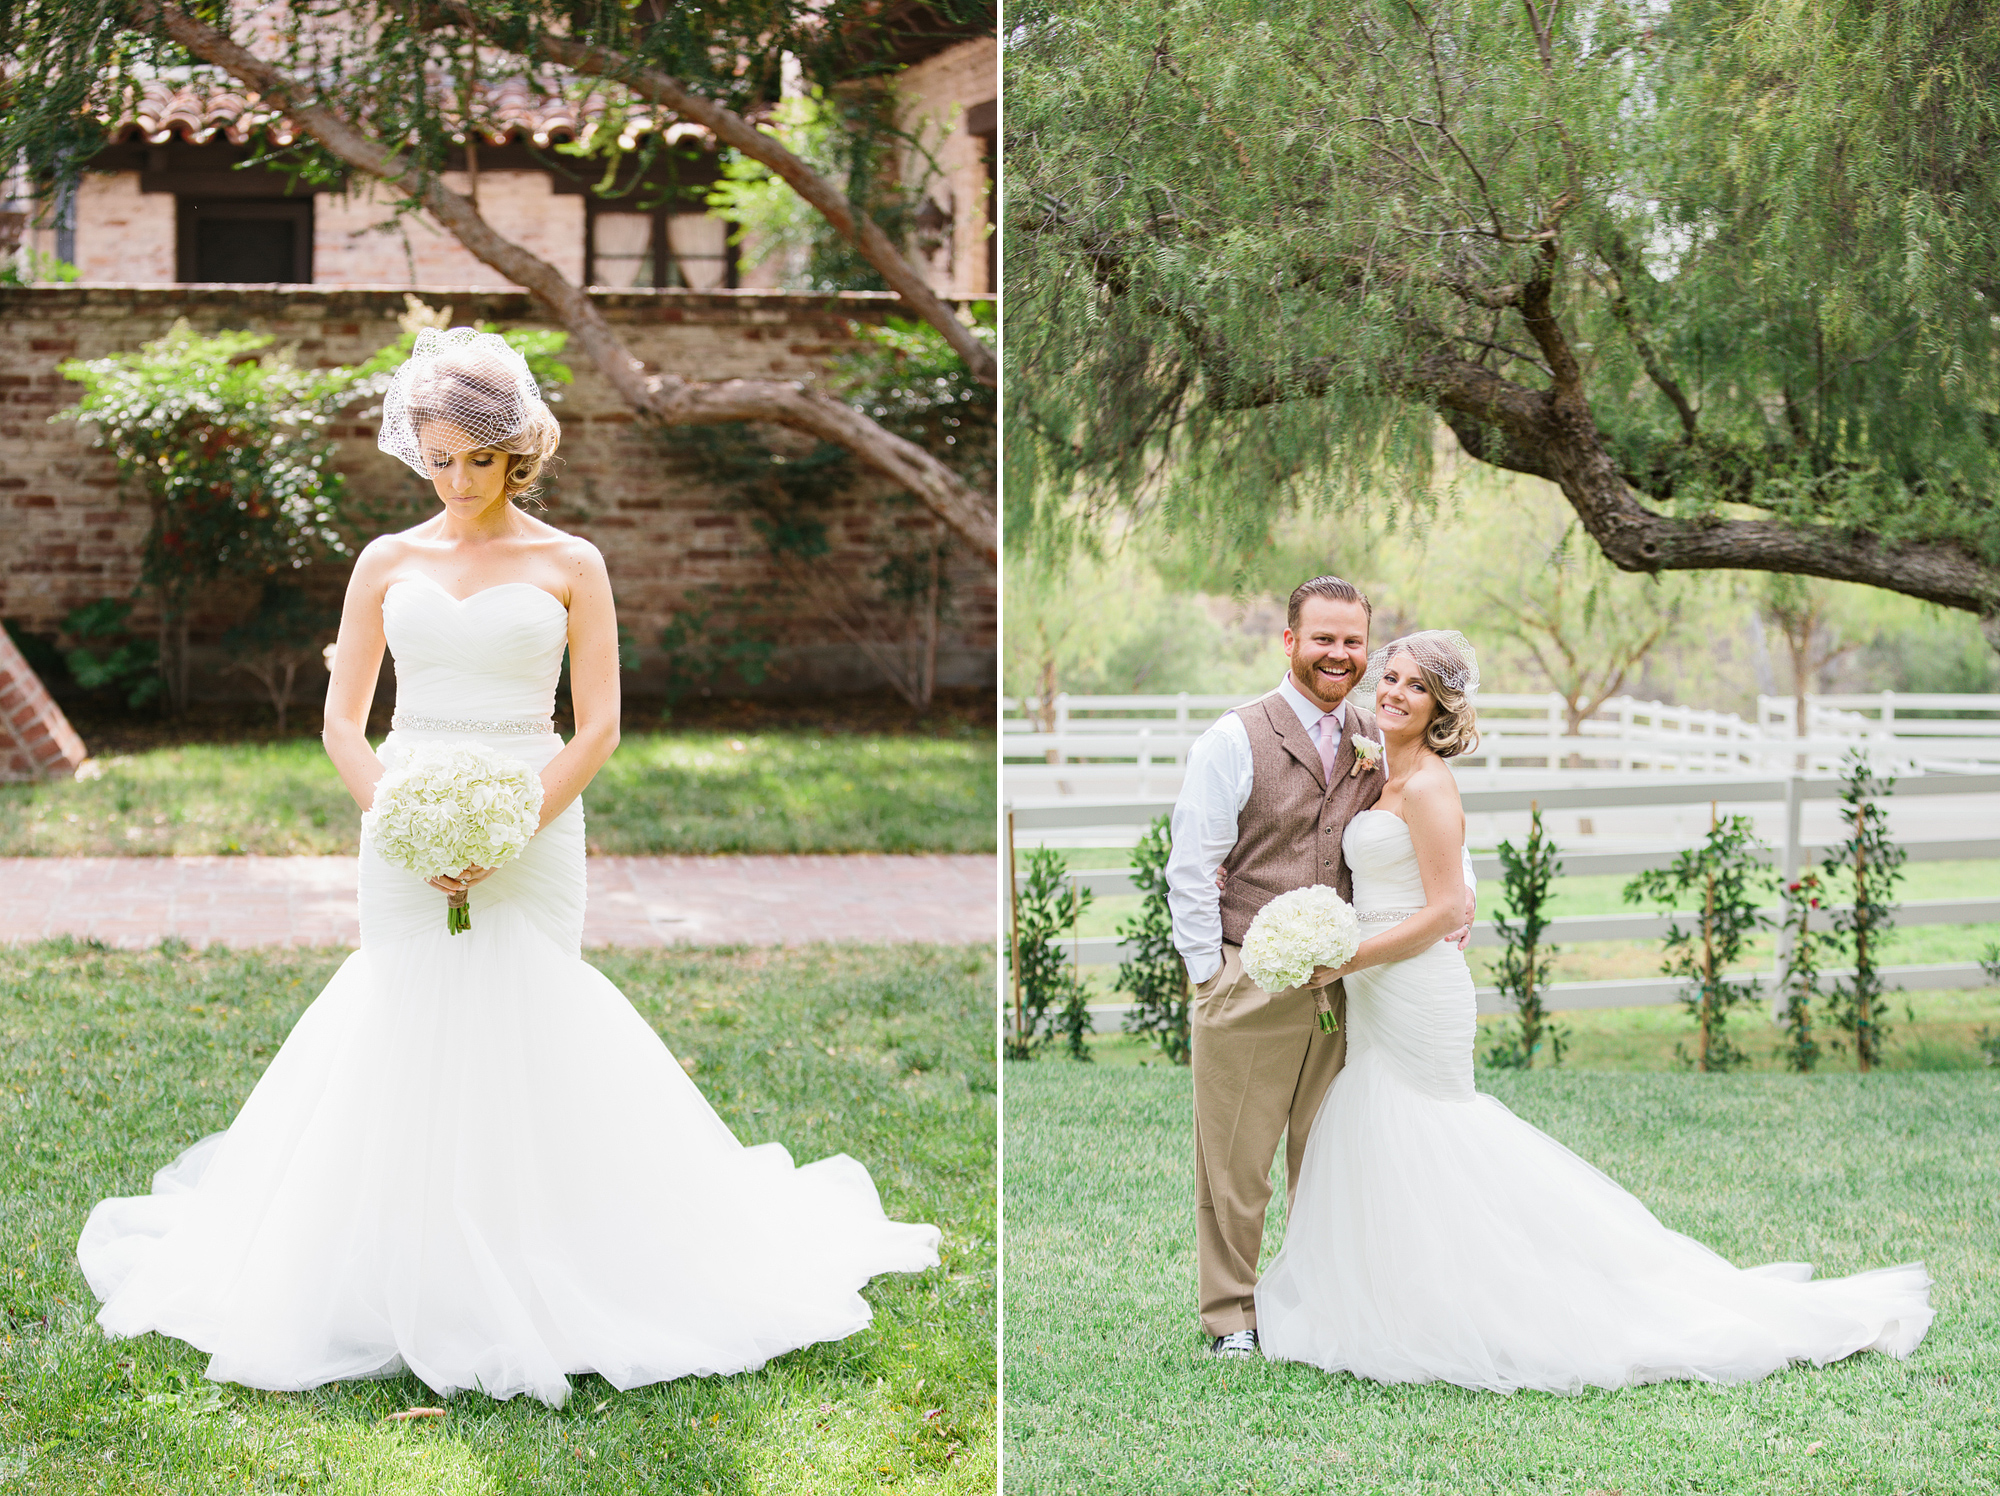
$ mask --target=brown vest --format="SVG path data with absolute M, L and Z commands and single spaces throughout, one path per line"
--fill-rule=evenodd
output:
M 1329 884 L 1345 899 L 1352 899 L 1352 876 L 1340 846 L 1348 820 L 1380 799 L 1385 771 L 1379 766 L 1350 775 L 1356 761 L 1352 739 L 1355 732 L 1377 738 L 1374 716 L 1349 704 L 1330 784 L 1325 780 L 1317 746 L 1284 697 L 1275 692 L 1235 711 L 1247 730 L 1252 758 L 1254 783 L 1238 818 L 1239 837 L 1224 862 L 1220 907 L 1224 942 L 1240 946 L 1257 912 L 1277 895 L 1314 884 Z

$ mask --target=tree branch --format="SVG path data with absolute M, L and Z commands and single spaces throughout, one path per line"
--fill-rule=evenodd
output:
M 915 495 L 988 561 L 997 557 L 997 527 L 990 507 L 950 469 L 918 445 L 888 432 L 857 410 L 802 382 L 736 379 L 704 382 L 645 372 L 587 296 L 552 265 L 497 233 L 466 199 L 425 174 L 317 99 L 313 90 L 205 23 L 160 0 L 136 0 L 135 15 L 276 104 L 334 155 L 414 198 L 476 257 L 542 301 L 578 341 L 596 366 L 634 409 L 665 424 L 709 424 L 754 420 L 774 421 L 841 445 Z
M 613 80 L 641 96 L 707 128 L 718 140 L 769 168 L 809 204 L 881 274 L 890 288 L 951 344 L 979 384 L 997 386 L 997 366 L 992 353 L 933 290 L 878 226 L 838 189 L 777 140 L 727 108 L 693 92 L 679 80 L 609 48 L 537 32 L 530 37 L 502 36 L 495 39 L 518 53 L 535 55 L 581 74 Z M 444 9 L 469 30 L 480 31 L 480 19 L 464 0 L 448 0 Z
M 1737 569 L 1803 574 L 1882 587 L 1979 615 L 1989 638 L 2000 648 L 2000 574 L 1955 544 L 1935 542 L 1891 542 L 1857 531 L 1779 521 L 1682 518 L 1659 514 L 1636 501 L 1598 433 L 1577 427 L 1574 409 L 1554 391 L 1531 390 L 1451 351 L 1436 351 L 1415 361 L 1395 382 L 1403 392 L 1430 401 L 1475 459 L 1555 482 L 1605 556 L 1622 569 L 1637 572 Z

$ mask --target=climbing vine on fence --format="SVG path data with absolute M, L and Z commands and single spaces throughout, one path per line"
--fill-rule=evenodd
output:
M 1542 939 L 1550 921 L 1546 912 L 1562 864 L 1555 844 L 1546 838 L 1538 806 L 1532 807 L 1530 830 L 1524 846 L 1518 850 L 1505 840 L 1499 846 L 1505 904 L 1515 918 L 1496 912 L 1493 925 L 1505 947 L 1493 974 L 1503 996 L 1514 1005 L 1515 1017 L 1499 1029 L 1500 1041 L 1487 1051 L 1486 1062 L 1500 1068 L 1530 1069 L 1536 1054 L 1547 1043 L 1550 1064 L 1560 1064 L 1570 1031 L 1552 1023 L 1544 1000 L 1552 975 L 1557 948 Z
M 1171 849 L 1169 817 L 1162 814 L 1150 826 L 1133 851 L 1131 875 L 1145 897 L 1139 910 L 1118 925 L 1118 933 L 1132 953 L 1120 964 L 1114 986 L 1134 999 L 1123 1020 L 1127 1033 L 1151 1036 L 1169 1061 L 1186 1065 L 1190 1060 L 1189 991 L 1186 968 L 1174 944 L 1165 869 Z
M 1822 1049 L 1813 1031 L 1813 1015 L 1820 1002 L 1821 952 L 1836 941 L 1830 931 L 1813 929 L 1813 914 L 1821 908 L 1823 885 L 1818 873 L 1808 871 L 1781 888 L 1783 903 L 1780 924 L 1790 940 L 1782 955 L 1779 998 L 1788 1041 L 1779 1051 L 1789 1068 L 1800 1073 L 1812 1072 Z
M 1016 889 L 1010 952 L 1020 1018 L 1007 1046 L 1010 1057 L 1027 1059 L 1060 1038 L 1076 1060 L 1091 1060 L 1086 1040 L 1091 1025 L 1087 1007 L 1088 991 L 1063 944 L 1065 934 L 1073 937 L 1078 916 L 1093 902 L 1091 891 L 1077 888 L 1065 875 L 1065 862 L 1058 851 L 1039 847 L 1025 853 L 1027 878 Z
M 1880 950 L 1894 926 L 1893 892 L 1907 853 L 1890 838 L 1886 808 L 1880 802 L 1893 791 L 1895 779 L 1874 774 L 1864 750 L 1853 749 L 1844 761 L 1842 807 L 1851 836 L 1830 850 L 1822 867 L 1830 886 L 1835 878 L 1851 879 L 1852 906 L 1834 915 L 1834 925 L 1852 960 L 1852 975 L 1835 984 L 1831 1005 L 1831 1020 L 1852 1039 L 1859 1071 L 1867 1073 L 1878 1060 L 1891 1031 L 1884 1020 L 1889 1010 L 1880 965 Z
M 1682 852 L 1670 867 L 1642 873 L 1625 886 L 1624 900 L 1635 904 L 1651 898 L 1673 912 L 1686 897 L 1698 898 L 1702 907 L 1694 923 L 1684 928 L 1678 920 L 1666 932 L 1663 973 L 1683 980 L 1683 1001 L 1697 1025 L 1696 1046 L 1691 1054 L 1684 1044 L 1676 1046 L 1677 1056 L 1700 1071 L 1723 1071 L 1743 1065 L 1748 1057 L 1726 1033 L 1729 1011 L 1755 996 L 1754 982 L 1727 976 L 1728 969 L 1740 961 L 1751 938 L 1768 923 L 1755 898 L 1770 874 L 1769 849 L 1755 834 L 1751 818 L 1738 816 L 1717 820 L 1712 803 L 1710 831 L 1701 845 Z

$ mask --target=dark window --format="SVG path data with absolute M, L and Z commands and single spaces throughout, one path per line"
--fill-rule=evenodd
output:
M 218 200 L 178 197 L 177 280 L 184 282 L 213 283 L 312 283 L 312 199 L 274 200 Z

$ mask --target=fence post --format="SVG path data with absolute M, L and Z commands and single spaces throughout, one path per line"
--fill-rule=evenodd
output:
M 1057 735 L 1057 745 L 1054 751 L 1056 755 L 1054 762 L 1058 764 L 1067 763 L 1067 758 L 1063 743 L 1066 736 L 1069 718 L 1069 692 L 1060 692 L 1055 699 L 1055 731 Z
M 1179 736 L 1184 739 L 1187 731 L 1189 707 L 1189 692 L 1183 691 L 1178 694 L 1176 709 L 1176 723 Z
M 1788 885 L 1799 877 L 1802 851 L 1803 778 L 1794 768 L 1786 777 L 1785 810 L 1785 833 L 1782 856 L 1782 883 Z M 1788 1016 L 1790 999 L 1782 980 L 1794 937 L 1789 921 L 1783 921 L 1776 932 L 1772 1019 L 1775 1026 L 1782 1027 Z
M 1149 772 L 1152 760 L 1150 738 L 1152 730 L 1148 727 L 1139 728 L 1137 758 L 1138 780 L 1137 794 L 1142 799 L 1147 796 L 1149 789 Z

